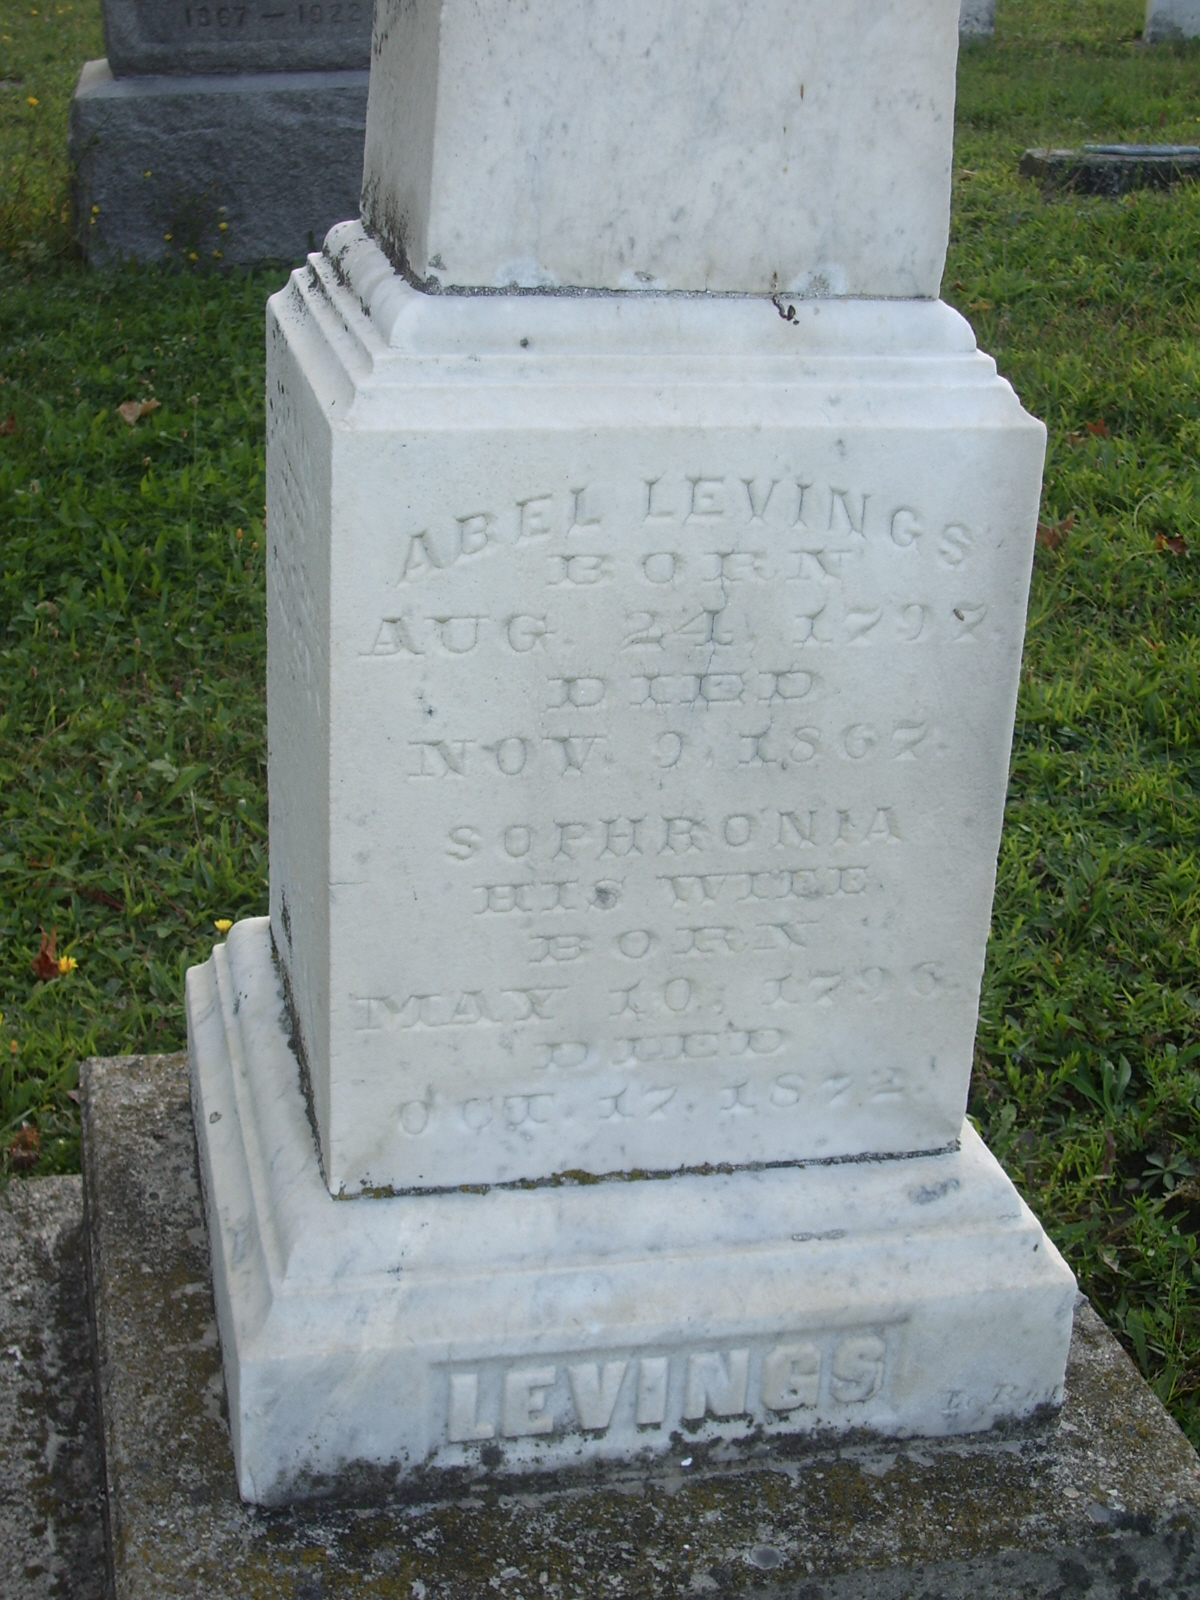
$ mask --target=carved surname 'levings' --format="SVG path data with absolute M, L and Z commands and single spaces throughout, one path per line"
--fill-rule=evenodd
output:
M 560 1362 L 528 1361 L 449 1372 L 444 1429 L 451 1443 L 475 1443 L 493 1439 L 551 1435 L 578 1430 L 601 1433 L 616 1425 L 651 1430 L 749 1416 L 777 1417 L 823 1405 L 834 1409 L 861 1405 L 876 1395 L 886 1382 L 888 1347 L 886 1339 L 874 1331 L 783 1337 L 761 1352 L 748 1346 L 619 1357 L 569 1357 Z

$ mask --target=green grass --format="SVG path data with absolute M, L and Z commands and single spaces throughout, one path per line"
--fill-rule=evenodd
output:
M 1113 202 L 1044 197 L 1015 171 L 1023 146 L 1115 140 L 1200 143 L 1200 53 L 1195 46 L 1148 51 L 1135 44 L 1141 4 L 1001 6 L 996 43 L 967 53 L 960 78 L 953 225 L 945 293 L 971 318 L 981 342 L 1050 431 L 1041 520 L 1070 530 L 1038 548 L 1003 842 L 970 1106 L 987 1138 L 1063 1250 L 1090 1294 L 1189 1433 L 1200 1444 L 1200 795 L 1200 469 L 1200 185 Z
M 1200 570 L 1200 185 L 1117 203 L 1046 197 L 1015 171 L 1024 146 L 1113 139 L 1200 142 L 1200 49 L 1139 47 L 1141 0 L 1001 0 L 995 43 L 966 50 L 961 64 L 952 238 L 945 289 L 1050 433 L 1042 521 L 1058 530 L 1038 550 L 971 1111 L 1103 1311 L 1195 1442 L 1200 1436 L 1200 651 L 1195 622 Z M 265 908 L 262 553 L 262 304 L 283 274 L 206 276 L 146 269 L 87 275 L 69 253 L 63 144 L 67 97 L 81 59 L 100 50 L 94 3 L 36 9 L 0 3 L 0 119 L 0 423 L 11 411 L 17 431 L 0 437 L 0 1008 L 0 1146 L 24 1119 L 42 1131 L 42 1172 L 77 1162 L 76 1065 L 84 1054 L 179 1047 L 183 970 L 207 953 L 215 920 Z M 67 977 L 37 984 L 30 969 L 43 927 L 79 965 Z M 152 397 L 163 403 L 131 431 L 114 413 L 120 401 Z
M 66 147 L 68 105 L 83 60 L 104 55 L 99 5 L 93 0 L 48 1 L 0 0 L 0 253 L 39 262 L 68 248 L 70 238 L 69 177 Z
M 47 1168 L 77 1162 L 75 1110 L 68 1099 L 82 1054 L 178 1048 L 183 972 L 209 952 L 215 918 L 262 911 L 266 882 L 262 579 L 262 304 L 281 275 L 221 279 L 136 272 L 90 277 L 68 262 L 28 276 L 0 269 L 0 411 L 11 411 L 19 432 L 0 440 L 0 515 L 5 540 L 0 595 L 0 787 L 3 791 L 0 843 L 0 985 L 7 1037 L 0 1037 L 1 1132 L 33 1113 L 41 1129 Z M 30 968 L 41 929 L 57 929 L 57 951 L 79 962 L 68 978 L 34 985 Z M 118 400 L 161 396 L 161 407 L 131 429 L 114 412 Z

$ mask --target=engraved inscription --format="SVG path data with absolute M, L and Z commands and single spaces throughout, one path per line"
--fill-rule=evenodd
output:
M 448 1373 L 443 1427 L 449 1443 L 467 1445 L 494 1439 L 568 1435 L 580 1431 L 600 1436 L 615 1427 L 668 1432 L 675 1427 L 700 1428 L 709 1422 L 756 1417 L 769 1427 L 796 1423 L 808 1413 L 851 1424 L 856 1410 L 885 1392 L 890 1378 L 889 1329 L 789 1333 L 763 1343 L 700 1346 L 664 1354 L 659 1352 L 575 1355 L 555 1360 L 486 1363 Z
M 717 536 L 711 547 L 664 548 L 634 558 L 648 584 L 668 585 L 694 566 L 694 576 L 709 582 L 769 582 L 780 576 L 802 577 L 807 573 L 837 579 L 870 541 L 885 540 L 893 549 L 930 554 L 945 567 L 962 568 L 968 561 L 975 537 L 962 522 L 933 523 L 911 504 L 885 504 L 877 493 L 832 483 L 818 484 L 799 477 L 746 479 L 726 474 L 686 474 L 643 479 L 640 514 L 632 525 L 692 535 L 709 531 Z M 616 497 L 597 485 L 558 491 L 546 489 L 488 509 L 449 514 L 436 523 L 402 532 L 395 581 L 398 587 L 500 548 L 552 544 L 561 539 L 563 548 L 550 554 L 550 582 L 588 586 L 614 576 L 613 553 L 600 547 L 600 535 L 628 519 L 605 511 Z M 780 551 L 764 544 L 748 547 L 720 535 L 745 529 L 791 536 Z M 579 547 L 581 536 L 596 542 L 590 551 Z
M 960 932 L 989 891 L 976 846 L 993 824 L 981 809 L 983 748 L 994 735 L 977 683 L 1004 675 L 1012 586 L 995 583 L 997 536 L 946 496 L 959 491 L 827 447 L 823 467 L 765 454 L 732 468 L 707 457 L 622 476 L 587 467 L 589 444 L 553 482 L 498 456 L 444 498 L 435 472 L 364 553 L 372 576 L 338 614 L 350 639 L 360 715 L 378 738 L 342 803 L 364 850 L 345 861 L 346 902 L 378 899 L 387 870 L 404 883 L 396 948 L 368 956 L 341 994 L 337 1022 L 367 1071 L 392 1083 L 393 1140 L 423 1177 L 495 1159 L 498 1182 L 528 1172 L 654 1167 L 660 1143 L 675 1164 L 779 1159 L 849 1148 L 917 1148 L 939 1105 L 952 1138 L 979 964 Z M 543 1398 L 479 1400 L 498 1438 L 565 1403 L 574 1415 L 601 1416 L 618 1381 L 650 1413 L 660 1391 L 631 1354 L 627 1371 L 559 1372 Z M 671 1377 L 674 1413 L 731 1404 L 743 1376 L 728 1352 Z M 804 1392 L 814 1378 L 804 1340 L 771 1368 L 774 1392 Z M 824 1352 L 820 1383 L 833 1395 L 832 1354 Z
M 189 3 L 176 9 L 142 11 L 141 24 L 147 37 L 161 44 L 177 37 L 182 45 L 212 44 L 249 46 L 264 39 L 285 40 L 302 51 L 301 40 L 327 39 L 331 36 L 368 43 L 372 8 L 363 0 L 295 0 L 265 0 L 261 4 Z

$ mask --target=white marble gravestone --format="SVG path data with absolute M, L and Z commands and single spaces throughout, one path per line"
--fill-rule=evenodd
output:
M 365 1464 L 406 1472 L 474 1463 L 522 1469 L 790 1432 L 955 1433 L 1035 1414 L 1059 1402 L 1075 1292 L 1072 1276 L 964 1117 L 1003 803 L 1044 440 L 959 317 L 935 298 L 946 244 L 957 16 L 954 0 L 864 1 L 834 30 L 818 0 L 568 3 L 418 2 L 380 11 L 369 110 L 363 223 L 342 224 L 271 304 L 267 337 L 271 918 L 241 924 L 187 984 L 194 1090 L 238 1474 L 248 1499 L 284 1500 Z

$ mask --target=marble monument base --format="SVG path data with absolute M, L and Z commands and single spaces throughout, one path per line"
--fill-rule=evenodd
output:
M 368 79 L 367 70 L 241 73 L 177 76 L 115 77 L 104 59 L 85 63 L 71 104 L 69 137 L 79 242 L 92 266 L 128 259 L 248 264 L 271 259 L 295 260 L 315 245 L 334 222 L 357 208 L 361 180 Z
M 481 1465 L 516 1472 L 658 1456 L 682 1440 L 752 1450 L 780 1435 L 940 1436 L 972 1433 L 1050 1413 L 1060 1404 L 1075 1293 L 1071 1272 L 968 1123 L 959 1148 L 939 1155 L 462 1189 L 333 1200 L 321 1176 L 266 918 L 238 923 L 207 964 L 188 973 L 187 1004 L 193 1097 L 239 1491 L 250 1502 L 279 1503 L 372 1466 L 414 1472 Z

